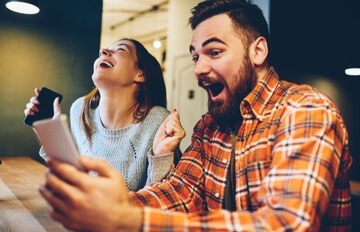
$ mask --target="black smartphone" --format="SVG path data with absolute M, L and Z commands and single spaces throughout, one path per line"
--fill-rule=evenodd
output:
M 60 103 L 62 99 L 62 95 L 56 92 L 45 87 L 42 87 L 40 91 L 37 97 L 37 98 L 40 103 L 37 107 L 38 107 L 39 111 L 34 114 L 36 115 L 27 115 L 24 120 L 24 124 L 31 126 L 32 126 L 33 122 L 49 118 L 52 118 L 54 114 L 53 109 L 53 103 L 56 98 L 59 97 L 59 101 Z

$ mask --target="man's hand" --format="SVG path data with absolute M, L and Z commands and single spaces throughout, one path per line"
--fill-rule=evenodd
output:
M 128 198 L 128 190 L 121 175 L 107 163 L 101 159 L 80 157 L 80 164 L 87 170 L 98 173 L 92 176 L 87 173 L 80 171 L 73 166 L 53 159 L 47 160 L 49 169 L 46 174 L 46 183 L 38 189 L 50 206 L 50 214 L 53 219 L 61 223 L 68 229 L 76 231 L 111 231 L 122 230 L 131 231 L 135 230 L 139 231 L 142 223 L 142 209 L 133 205 Z
M 181 124 L 180 119 L 179 113 L 175 110 L 173 110 L 167 117 L 160 126 L 154 138 L 153 147 L 153 151 L 154 155 L 162 155 L 170 153 L 175 151 L 175 150 L 179 145 L 181 141 L 185 136 L 186 135 L 184 130 Z

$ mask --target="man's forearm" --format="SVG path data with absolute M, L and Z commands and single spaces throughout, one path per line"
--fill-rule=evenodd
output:
M 115 223 L 116 227 L 116 231 L 142 231 L 144 213 L 144 209 L 141 207 L 132 204 L 128 206 L 130 207 L 122 208 L 118 216 L 117 214 L 117 219 Z

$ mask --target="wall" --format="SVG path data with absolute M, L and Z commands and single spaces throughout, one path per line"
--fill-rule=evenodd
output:
M 180 147 L 183 152 L 190 144 L 190 141 L 194 125 L 200 119 L 202 114 L 206 113 L 207 107 L 207 95 L 205 91 L 197 86 L 197 83 L 193 73 L 193 62 L 189 50 L 192 34 L 191 28 L 188 24 L 188 19 L 191 15 L 190 10 L 200 2 L 200 0 L 172 0 L 169 4 L 169 16 L 167 38 L 167 48 L 166 71 L 165 80 L 167 91 L 168 108 L 171 110 L 175 108 L 180 114 L 182 125 L 186 132 L 186 136 L 181 142 Z M 189 91 L 193 91 L 193 97 L 189 98 Z
M 39 145 L 31 128 L 23 124 L 25 105 L 34 94 L 34 88 L 45 86 L 63 94 L 62 112 L 68 114 L 71 103 L 78 97 L 82 96 L 93 87 L 91 79 L 93 61 L 98 55 L 100 41 L 101 21 L 102 1 L 98 0 L 60 0 L 41 0 L 40 5 L 40 13 L 36 15 L 24 15 L 13 12 L 7 9 L 4 1 L 0 1 L 0 84 L 0 104 L 2 111 L 0 115 L 0 156 L 31 156 L 38 159 L 38 154 Z

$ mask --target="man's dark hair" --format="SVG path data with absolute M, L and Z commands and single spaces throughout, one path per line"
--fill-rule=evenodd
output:
M 265 38 L 269 42 L 270 36 L 267 22 L 261 9 L 250 0 L 206 0 L 201 2 L 191 10 L 192 15 L 189 19 L 189 23 L 193 31 L 201 22 L 213 16 L 221 14 L 227 14 L 232 21 L 235 28 L 243 42 L 246 48 L 256 39 L 261 36 Z

